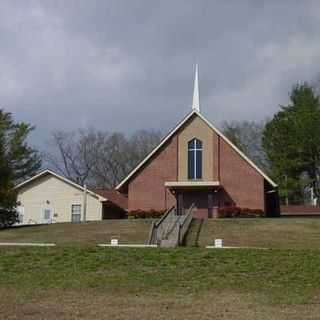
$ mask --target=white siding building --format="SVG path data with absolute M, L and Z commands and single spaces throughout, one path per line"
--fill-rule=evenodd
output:
M 83 187 L 49 170 L 45 170 L 32 178 L 16 186 L 17 193 L 18 209 L 20 220 L 20 224 L 44 224 L 62 222 L 79 222 L 83 220 L 84 210 L 86 206 L 86 221 L 94 221 L 108 218 L 108 214 L 104 210 L 107 203 L 110 209 L 110 202 L 107 198 L 89 190 L 86 193 Z M 121 208 L 124 212 L 126 208 Z

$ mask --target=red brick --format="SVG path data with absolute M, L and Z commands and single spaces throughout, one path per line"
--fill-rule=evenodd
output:
M 164 185 L 166 181 L 177 181 L 177 135 L 174 135 L 154 156 L 134 177 L 129 183 L 128 195 L 129 203 L 129 212 L 136 209 L 147 210 L 163 210 L 171 207 L 176 204 L 175 197 L 167 190 L 166 190 Z

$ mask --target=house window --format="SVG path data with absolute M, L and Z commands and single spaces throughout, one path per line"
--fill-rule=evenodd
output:
M 81 222 L 81 205 L 79 204 L 73 204 L 71 207 L 71 221 L 74 222 Z
M 188 179 L 201 179 L 202 177 L 202 141 L 199 140 L 195 138 L 188 142 Z

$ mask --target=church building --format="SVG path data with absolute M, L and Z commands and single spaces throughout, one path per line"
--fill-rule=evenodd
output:
M 203 116 L 200 110 L 198 79 L 198 72 L 196 68 L 192 109 L 177 126 L 170 131 L 162 140 L 119 184 L 116 189 L 128 197 L 128 211 L 139 210 L 166 210 L 176 205 L 177 212 L 181 214 L 193 204 L 196 206 L 196 218 L 209 218 L 216 217 L 220 207 L 238 206 L 237 207 L 263 210 L 267 216 L 279 216 L 279 206 L 277 185 L 209 121 Z

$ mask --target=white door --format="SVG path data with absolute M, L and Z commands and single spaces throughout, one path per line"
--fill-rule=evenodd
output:
M 20 206 L 22 205 L 18 206 L 17 205 L 18 219 L 18 224 L 23 224 L 24 222 L 24 206 Z
M 52 223 L 53 210 L 52 209 L 47 207 L 48 208 L 43 208 L 42 211 L 41 223 L 45 224 L 49 224 Z

